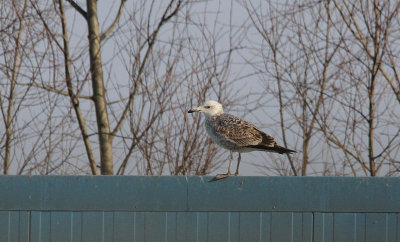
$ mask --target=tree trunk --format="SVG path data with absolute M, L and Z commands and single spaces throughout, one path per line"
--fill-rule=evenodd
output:
M 71 74 L 71 61 L 69 55 L 69 47 L 67 25 L 65 16 L 64 5 L 63 0 L 59 0 L 59 5 L 61 22 L 63 31 L 64 54 L 66 83 L 68 89 L 68 93 L 78 121 L 83 141 L 85 146 L 86 152 L 91 170 L 93 175 L 98 175 L 98 173 L 91 145 L 89 138 L 87 134 L 87 130 L 86 126 L 79 104 L 79 100 L 76 96 L 73 90 Z
M 89 36 L 90 68 L 92 77 L 93 99 L 95 103 L 95 107 L 98 130 L 98 134 L 100 147 L 101 165 L 101 175 L 113 175 L 113 159 L 112 140 L 110 137 L 110 129 L 107 111 L 102 65 L 100 39 L 99 26 L 97 14 L 97 0 L 87 0 L 87 16 Z
M 375 103 L 375 86 L 379 68 L 381 61 L 379 57 L 380 47 L 380 39 L 379 41 L 380 32 L 379 30 L 380 28 L 378 19 L 380 14 L 378 10 L 378 2 L 379 1 L 375 0 L 374 3 L 375 22 L 374 45 L 373 65 L 372 69 L 371 78 L 370 84 L 368 88 L 369 105 L 368 136 L 368 155 L 370 166 L 370 176 L 376 176 L 376 169 L 374 153 L 374 139 Z
M 25 1 L 22 10 L 20 14 L 19 24 L 19 28 L 17 36 L 15 39 L 15 49 L 12 70 L 9 95 L 7 99 L 8 99 L 8 106 L 5 121 L 5 129 L 6 127 L 5 133 L 6 137 L 5 148 L 5 154 L 3 168 L 3 174 L 8 174 L 9 170 L 11 155 L 11 145 L 13 137 L 13 129 L 12 125 L 14 114 L 13 115 L 14 110 L 15 86 L 16 86 L 18 74 L 20 66 L 19 60 L 20 50 L 20 45 L 21 37 L 24 27 L 24 23 L 25 19 L 24 18 L 25 12 L 27 5 L 27 1 Z

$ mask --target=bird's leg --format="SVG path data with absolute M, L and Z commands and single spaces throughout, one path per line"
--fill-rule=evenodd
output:
M 234 175 L 237 176 L 238 176 L 239 172 L 239 167 L 241 159 L 241 153 L 239 153 L 237 165 L 237 167 L 236 171 Z
M 227 175 L 230 175 L 231 174 L 231 170 L 230 172 L 231 168 L 231 167 L 233 159 L 233 154 L 234 153 L 230 152 L 230 162 L 228 167 L 228 171 Z
M 228 168 L 228 172 L 225 174 L 217 174 L 215 178 L 217 180 L 223 179 L 228 177 L 231 176 L 231 167 L 233 159 L 233 154 L 231 151 L 230 155 L 231 153 L 230 158 L 230 162 Z

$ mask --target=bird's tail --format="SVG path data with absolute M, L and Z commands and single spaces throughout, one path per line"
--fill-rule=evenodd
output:
M 298 152 L 294 150 L 293 150 L 280 146 L 276 144 L 274 146 L 258 145 L 247 146 L 247 148 L 253 148 L 259 150 L 263 150 L 268 152 L 272 152 L 282 154 L 289 154 Z
M 289 149 L 276 144 L 273 146 L 253 146 L 256 148 L 270 152 L 272 152 L 282 154 L 287 154 L 296 153 L 296 151 L 294 150 Z
M 293 150 L 277 145 L 276 144 L 273 148 L 274 151 L 280 154 L 286 154 L 297 153 L 295 152 L 297 151 Z

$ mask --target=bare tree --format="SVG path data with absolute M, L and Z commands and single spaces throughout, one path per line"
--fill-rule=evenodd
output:
M 353 98 L 340 100 L 343 105 L 350 107 L 352 114 L 350 121 L 352 135 L 358 135 L 351 142 L 353 150 L 341 145 L 341 138 L 325 132 L 328 140 L 341 147 L 344 152 L 356 159 L 371 176 L 376 176 L 378 171 L 382 168 L 385 162 L 392 163 L 391 153 L 399 148 L 395 141 L 399 139 L 399 129 L 387 122 L 394 114 L 388 103 L 391 97 L 387 95 L 387 84 L 392 90 L 395 97 L 399 103 L 399 86 L 395 84 L 398 65 L 394 63 L 392 53 L 399 46 L 393 33 L 394 28 L 399 28 L 394 23 L 400 7 L 399 3 L 390 1 L 383 3 L 377 1 L 365 3 L 356 1 L 350 3 L 334 1 L 334 9 L 346 30 L 339 33 L 346 42 L 341 47 L 347 59 L 351 63 L 343 65 L 346 75 L 355 89 L 353 93 L 346 91 Z M 393 70 L 393 77 L 385 70 L 389 68 Z M 363 155 L 365 148 L 367 152 L 367 158 Z M 362 137 L 369 141 L 364 143 Z M 375 133 L 380 131 L 381 135 Z M 366 135 L 361 135 L 366 131 Z M 385 141 L 384 136 L 388 136 Z
M 0 135 L 0 149 L 1 165 L 5 174 L 93 174 L 202 175 L 215 171 L 229 156 L 213 144 L 204 131 L 201 116 L 187 116 L 186 111 L 210 98 L 220 101 L 226 110 L 249 115 L 265 127 L 265 131 L 281 139 L 283 144 L 298 151 L 296 155 L 284 157 L 273 156 L 265 159 L 265 173 L 283 175 L 398 175 L 400 171 L 399 87 L 399 21 L 398 14 L 400 3 L 391 1 L 367 3 L 360 1 L 286 2 L 282 3 L 249 1 L 236 2 L 150 1 L 135 1 L 129 4 L 124 0 L 114 2 L 59 0 L 47 1 L 7 1 L 1 6 L 0 31 L 0 105 L 2 116 L 0 124 L 5 129 Z M 261 79 L 256 91 L 249 91 L 256 78 Z M 269 125 L 280 128 L 274 130 Z
M 3 162 L 3 173 L 30 174 L 33 170 L 39 174 L 48 174 L 63 166 L 71 156 L 71 151 L 76 144 L 67 141 L 57 132 L 67 125 L 68 116 L 60 118 L 56 111 L 62 103 L 50 93 L 37 91 L 33 86 L 34 80 L 40 80 L 44 72 L 49 73 L 45 63 L 49 60 L 54 60 L 54 53 L 52 48 L 43 48 L 42 44 L 47 40 L 46 33 L 40 23 L 40 18 L 36 14 L 29 1 L 12 1 L 2 5 L 4 17 L 1 22 L 2 29 L 1 48 L 1 76 L 2 74 L 0 101 L 2 113 L 2 119 L 6 132 L 2 133 L 1 140 L 1 155 Z M 63 144 L 70 147 L 61 150 L 57 149 Z M 44 106 L 45 100 L 53 100 Z M 58 152 L 57 160 L 53 155 Z
M 230 57 L 234 47 L 230 46 L 219 50 L 217 45 L 221 42 L 218 38 L 219 32 L 215 31 L 220 16 L 216 15 L 214 25 L 210 25 L 203 19 L 191 18 L 196 15 L 194 6 L 188 5 L 185 11 L 186 16 L 184 24 L 180 25 L 177 21 L 170 28 L 171 37 L 174 41 L 165 42 L 157 52 L 157 57 L 149 60 L 154 67 L 159 66 L 158 59 L 166 57 L 165 71 L 158 77 L 152 76 L 156 83 L 150 85 L 145 83 L 140 87 L 145 89 L 139 91 L 147 94 L 138 102 L 144 104 L 149 102 L 149 117 L 132 113 L 132 117 L 137 125 L 144 120 L 153 120 L 152 125 L 140 129 L 141 125 L 131 126 L 132 132 L 136 140 L 131 143 L 136 145 L 140 153 L 132 153 L 139 159 L 144 159 L 145 163 L 137 163 L 135 169 L 140 170 L 145 174 L 155 175 L 168 174 L 176 175 L 199 174 L 208 174 L 221 164 L 225 159 L 220 150 L 214 145 L 204 132 L 203 123 L 198 117 L 187 117 L 187 110 L 192 106 L 204 102 L 207 96 L 211 95 L 218 99 L 224 99 L 226 105 L 230 104 L 227 98 L 230 89 L 228 84 L 234 81 L 229 81 Z M 128 161 L 126 156 L 117 174 L 124 174 Z M 155 115 L 162 113 L 162 117 L 155 119 Z M 156 103 L 150 98 L 156 98 Z M 132 150 L 132 145 L 128 150 Z M 151 107 L 152 102 L 155 106 Z
M 295 145 L 292 141 L 288 145 L 288 130 L 293 130 L 300 139 L 300 147 L 296 149 L 301 153 L 301 157 L 295 157 L 287 156 L 290 166 L 290 174 L 307 176 L 307 167 L 322 156 L 312 158 L 314 144 L 320 142 L 321 136 L 317 134 L 317 121 L 321 112 L 323 112 L 326 89 L 330 77 L 329 68 L 339 45 L 331 39 L 331 26 L 329 3 L 321 4 L 313 9 L 306 5 L 302 8 L 289 4 L 283 8 L 269 4 L 268 8 L 245 3 L 245 7 L 251 20 L 252 24 L 263 40 L 256 57 L 262 58 L 262 65 L 251 64 L 257 69 L 258 76 L 265 81 L 266 91 L 271 93 L 276 97 L 279 110 L 279 120 L 283 142 L 285 146 Z M 272 79 L 276 84 L 270 84 Z M 312 20 L 307 17 L 312 16 Z
M 11 77 L 4 85 L 15 95 L 11 96 L 2 91 L 1 99 L 4 127 L 24 126 L 8 130 L 11 135 L 2 135 L 2 145 L 11 149 L 2 149 L 1 155 L 11 154 L 21 146 L 20 157 L 5 158 L 15 165 L 13 171 L 19 174 L 69 174 L 92 173 L 111 174 L 126 174 L 207 174 L 220 164 L 222 160 L 219 152 L 206 136 L 199 119 L 186 118 L 186 112 L 193 100 L 200 103 L 208 96 L 212 95 L 222 100 L 229 90 L 229 73 L 233 44 L 226 48 L 218 49 L 222 38 L 229 39 L 232 34 L 222 35 L 215 27 L 218 23 L 219 13 L 215 14 L 215 23 L 207 24 L 206 12 L 200 12 L 194 7 L 197 3 L 172 0 L 168 2 L 146 1 L 136 2 L 127 8 L 124 0 L 114 4 L 118 7 L 105 20 L 97 11 L 97 1 L 87 1 L 86 6 L 71 0 L 64 4 L 62 0 L 43 2 L 30 0 L 24 4 L 29 21 L 29 28 L 22 28 L 21 34 L 30 45 L 25 44 L 18 48 L 8 42 L 11 38 L 3 38 L 3 47 L 18 52 L 4 52 L 2 56 L 9 58 L 14 56 L 24 67 L 24 75 L 14 82 Z M 0 22 L 6 31 L 10 26 L 17 26 L 19 20 L 16 16 L 12 22 Z M 2 70 L 21 72 L 11 66 L 9 61 L 3 61 Z M 16 108 L 7 104 L 16 100 L 30 104 L 26 106 L 20 105 Z M 23 7 L 13 9 L 10 3 L 9 12 L 20 14 Z M 10 125 L 8 109 L 15 111 Z M 10 145 L 6 145 L 7 137 L 12 137 Z M 31 117 L 25 115 L 29 108 Z M 11 90 L 26 90 L 17 92 Z
M 68 1 L 83 17 L 87 24 L 88 28 L 90 61 L 89 65 L 92 87 L 91 89 L 92 93 L 89 100 L 93 101 L 96 116 L 97 130 L 96 134 L 99 141 L 100 161 L 101 174 L 113 174 L 113 141 L 127 117 L 127 115 L 132 106 L 133 101 L 142 82 L 142 77 L 154 45 L 157 39 L 157 35 L 163 25 L 171 19 L 178 11 L 182 3 L 181 1 L 172 1 L 167 5 L 157 27 L 148 35 L 145 43 L 148 44 L 147 51 L 144 58 L 140 62 L 140 66 L 137 75 L 133 81 L 134 82 L 133 89 L 130 93 L 122 112 L 119 117 L 114 117 L 118 120 L 114 128 L 111 130 L 108 110 L 110 105 L 107 103 L 105 83 L 103 77 L 103 66 L 101 54 L 101 42 L 107 38 L 118 24 L 126 1 L 121 1 L 118 11 L 111 25 L 101 34 L 100 30 L 97 12 L 97 1 L 87 1 L 86 6 L 86 11 L 73 1 Z M 64 43 L 62 47 L 56 40 L 57 31 L 51 30 L 46 20 L 42 18 L 43 23 L 47 30 L 50 34 L 52 41 L 56 42 L 61 51 L 64 55 L 66 82 L 68 93 L 78 121 L 90 166 L 93 174 L 97 174 L 93 155 L 88 133 L 86 129 L 86 125 L 79 106 L 79 99 L 87 96 L 76 95 L 73 89 L 71 81 L 71 58 L 69 52 L 69 44 L 63 2 L 59 1 L 60 16 L 62 24 L 63 40 Z M 66 95 L 60 90 L 55 88 L 53 89 L 46 88 L 50 91 Z M 38 7 L 33 4 L 38 15 L 42 14 Z M 124 102 L 125 98 L 120 102 Z
M 368 175 L 375 176 L 380 169 L 385 170 L 384 174 L 394 174 L 396 161 L 393 155 L 398 153 L 399 130 L 391 121 L 397 112 L 389 107 L 395 97 L 398 101 L 397 68 L 393 54 L 398 45 L 393 34 L 394 20 L 398 10 L 398 3 L 389 2 L 382 4 L 376 1 L 372 4 L 355 1 L 338 3 L 337 1 L 317 2 L 309 1 L 299 5 L 295 3 L 255 5 L 244 1 L 243 5 L 252 21 L 251 25 L 261 37 L 263 42 L 254 41 L 252 46 L 256 46 L 254 59 L 248 61 L 255 69 L 261 79 L 265 81 L 266 92 L 274 94 L 279 111 L 279 121 L 284 144 L 289 137 L 302 137 L 301 141 L 294 138 L 300 147 L 296 149 L 301 151 L 301 159 L 288 157 L 291 174 L 356 175 Z M 283 170 L 288 169 L 279 162 L 272 169 Z M 394 95 L 387 95 L 389 87 Z M 289 174 L 286 170 L 280 174 Z M 260 66 L 259 57 L 263 60 Z M 313 171 L 308 173 L 310 167 Z M 386 70 L 392 70 L 391 74 Z

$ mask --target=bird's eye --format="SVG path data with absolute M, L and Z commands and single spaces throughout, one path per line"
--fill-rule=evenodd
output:
M 209 109 L 211 107 L 209 106 L 205 106 L 206 109 Z

